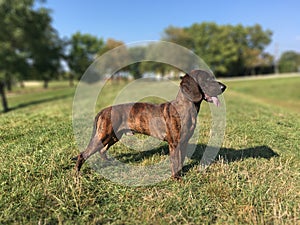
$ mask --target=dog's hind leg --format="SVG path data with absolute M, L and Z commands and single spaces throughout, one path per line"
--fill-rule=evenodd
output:
M 113 137 L 109 139 L 108 143 L 99 151 L 100 155 L 103 160 L 109 160 L 106 154 L 106 153 L 111 146 L 115 144 L 115 143 L 119 141 L 119 139 L 115 136 L 113 136 Z
M 114 144 L 120 140 L 114 135 L 105 139 L 102 141 L 101 142 L 101 138 L 97 137 L 97 135 L 95 135 L 90 141 L 90 142 L 85 150 L 86 151 L 81 152 L 75 159 L 77 160 L 75 168 L 77 172 L 79 172 L 82 166 L 87 159 L 92 155 L 98 151 L 99 152 L 102 159 L 104 160 L 108 160 L 106 153 L 109 148 Z
M 101 141 L 95 136 L 90 140 L 90 142 L 85 150 L 86 151 L 81 152 L 78 156 L 73 159 L 76 159 L 77 161 L 75 166 L 75 170 L 78 172 L 79 172 L 82 166 L 87 159 L 92 155 L 98 151 L 99 151 L 104 147 Z

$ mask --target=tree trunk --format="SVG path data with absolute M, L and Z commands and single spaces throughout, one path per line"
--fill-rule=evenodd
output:
M 256 75 L 256 72 L 255 67 L 252 67 L 251 71 L 251 75 Z
M 48 82 L 49 82 L 46 78 L 44 81 L 44 88 L 47 89 L 48 87 Z
M 6 97 L 5 92 L 5 85 L 3 81 L 0 81 L 0 93 L 2 101 L 3 110 L 4 112 L 8 112 L 9 110 Z
M 20 81 L 20 86 L 21 88 L 25 88 L 25 85 L 23 80 Z
M 8 91 L 12 91 L 12 80 L 11 79 L 7 79 L 6 82 L 6 86 Z
M 74 77 L 75 76 L 71 75 L 69 77 L 69 86 L 72 87 L 74 86 Z

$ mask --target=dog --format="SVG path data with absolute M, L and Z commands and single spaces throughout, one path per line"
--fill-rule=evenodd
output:
M 197 115 L 200 109 L 200 105 L 203 100 L 219 106 L 218 96 L 225 91 L 226 87 L 223 83 L 216 81 L 214 77 L 210 72 L 202 70 L 193 70 L 181 78 L 180 88 L 175 100 L 161 104 L 141 103 L 130 103 L 111 106 L 100 111 L 95 118 L 92 136 L 86 149 L 73 159 L 77 160 L 75 169 L 78 174 L 84 162 L 94 153 L 99 152 L 102 160 L 108 160 L 106 153 L 109 148 L 121 139 L 122 135 L 126 134 L 131 135 L 137 133 L 149 135 L 167 142 L 169 146 L 170 161 L 172 178 L 177 179 L 181 179 L 181 171 L 187 153 L 186 151 L 188 142 L 192 135 L 195 129 L 197 120 Z

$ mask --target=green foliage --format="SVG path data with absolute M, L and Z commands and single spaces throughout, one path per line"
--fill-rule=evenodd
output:
M 14 0 L 10 1 L 0 1 L 0 17 L 2 18 L 0 22 L 1 31 L 0 36 L 0 72 L 5 73 L 5 77 L 2 75 L 2 79 L 10 80 L 13 73 L 17 73 L 21 72 L 18 67 L 18 65 L 22 65 L 25 63 L 26 57 L 28 57 L 27 51 L 28 47 L 27 43 L 24 45 L 25 30 L 24 27 L 25 26 L 23 18 L 27 15 L 31 13 L 30 9 L 33 5 L 33 1 L 17 1 Z
M 51 25 L 50 11 L 45 8 L 34 9 L 34 0 L 28 0 L 22 1 L 14 0 L 9 1 L 0 1 L 0 15 L 1 19 L 0 24 L 1 29 L 0 38 L 0 80 L 1 78 L 0 92 L 4 109 L 7 111 L 6 100 L 4 85 L 5 84 L 10 91 L 11 89 L 12 81 L 17 79 L 22 80 L 32 78 L 32 74 L 35 74 L 35 79 L 43 79 L 45 82 L 45 87 L 47 87 L 48 81 L 57 76 L 60 68 L 60 60 L 63 49 L 63 45 L 59 38 L 57 33 Z
M 131 72 L 135 79 L 141 78 L 143 72 L 141 66 L 141 62 L 140 64 L 139 60 L 144 58 L 146 53 L 146 48 L 141 46 L 137 46 L 137 47 L 130 48 L 128 51 L 130 56 L 133 61 L 136 61 L 136 63 L 134 63 L 128 66 L 127 70 Z
M 0 71 L 4 71 L 6 74 L 6 79 L 8 83 L 17 74 L 18 78 L 22 80 L 28 78 L 32 74 L 36 74 L 35 78 L 39 79 L 48 80 L 57 75 L 60 67 L 60 60 L 63 48 L 63 44 L 59 38 L 57 33 L 51 25 L 52 20 L 50 16 L 50 10 L 44 8 L 34 9 L 34 0 L 21 1 L 13 0 L 11 1 L 1 1 L 0 14 L 2 19 L 0 23 L 1 28 L 0 41 L 1 50 L 0 57 Z
M 291 72 L 296 72 L 300 71 L 300 54 L 296 52 L 292 51 L 287 51 L 282 54 L 278 62 L 279 71 L 282 73 Z
M 76 32 L 78 33 L 73 34 L 69 42 L 69 51 L 67 54 L 67 59 L 68 65 L 71 70 L 71 72 L 76 79 L 80 79 L 86 70 L 91 64 L 95 59 L 99 50 L 103 48 L 104 45 L 103 40 L 89 34 L 81 34 L 80 32 Z
M 100 62 L 102 63 L 98 63 L 99 68 L 97 67 L 98 71 L 103 71 L 104 75 L 105 73 L 107 74 L 116 75 L 115 73 L 121 69 L 125 70 L 127 69 L 122 67 L 124 67 L 124 62 L 128 62 L 130 58 L 130 54 L 129 51 L 122 41 L 119 41 L 109 38 L 105 43 L 104 47 L 101 49 L 99 49 L 98 53 L 97 53 L 101 61 Z M 104 54 L 108 52 L 110 50 L 109 54 Z M 102 58 L 100 57 L 103 56 Z
M 272 66 L 273 61 L 269 59 L 270 55 L 266 56 L 263 52 L 264 48 L 271 42 L 271 38 L 272 32 L 269 30 L 263 30 L 261 26 L 257 24 L 253 26 L 245 27 L 241 25 L 231 26 L 233 25 L 218 25 L 214 23 L 209 23 L 205 22 L 200 24 L 196 23 L 189 27 L 183 28 L 169 27 L 165 30 L 165 34 L 163 37 L 165 40 L 175 42 L 193 50 L 198 55 L 204 59 L 204 60 L 216 74 L 229 75 L 231 76 L 244 74 L 248 70 L 252 70 L 260 66 Z
M 36 18 L 32 18 L 33 22 L 37 26 L 32 26 L 28 30 L 37 36 L 31 38 L 29 42 L 31 46 L 31 53 L 30 58 L 32 61 L 32 74 L 35 74 L 36 79 L 41 79 L 45 81 L 45 87 L 47 86 L 47 82 L 58 77 L 60 73 L 60 67 L 61 69 L 60 61 L 62 57 L 64 48 L 64 44 L 62 40 L 60 40 L 59 36 L 55 29 L 51 25 L 51 18 L 48 10 L 42 8 L 38 12 Z
M 187 31 L 188 28 L 180 28 L 172 26 L 168 26 L 164 31 L 162 39 L 165 40 L 180 44 L 190 49 L 194 49 L 195 45 L 194 39 L 196 35 L 190 35 Z
M 190 224 L 299 224 L 300 190 L 299 165 L 300 161 L 299 146 L 300 125 L 299 114 L 300 105 L 298 88 L 299 77 L 277 79 L 242 81 L 224 81 L 228 86 L 225 95 L 227 114 L 227 123 L 225 139 L 216 162 L 202 172 L 198 171 L 199 159 L 210 135 L 211 119 L 210 111 L 207 103 L 203 103 L 200 113 L 201 131 L 197 151 L 187 163 L 182 183 L 168 180 L 152 186 L 140 187 L 127 187 L 116 184 L 104 178 L 85 165 L 79 178 L 74 177 L 73 164 L 69 158 L 79 153 L 73 136 L 71 116 L 74 89 L 68 88 L 66 83 L 62 86 L 50 86 L 47 91 L 38 89 L 23 89 L 11 95 L 9 99 L 14 110 L 0 116 L 0 161 L 0 224 L 7 224 Z M 122 159 L 134 165 L 148 165 L 159 161 L 164 158 L 165 145 L 153 154 L 145 154 L 131 150 L 121 145 L 116 145 L 109 151 L 116 156 L 123 154 Z M 125 84 L 119 84 L 122 86 L 110 88 L 106 100 L 110 101 Z M 273 157 L 275 151 L 279 156 Z

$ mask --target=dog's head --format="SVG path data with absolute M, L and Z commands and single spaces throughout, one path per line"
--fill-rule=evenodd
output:
M 191 101 L 195 102 L 199 102 L 202 100 L 213 103 L 217 106 L 221 105 L 218 99 L 218 95 L 222 94 L 225 91 L 226 87 L 223 83 L 216 81 L 213 75 L 210 73 L 206 71 L 202 70 L 192 70 L 190 73 L 185 75 L 182 79 L 180 86 L 181 90 L 186 97 Z

